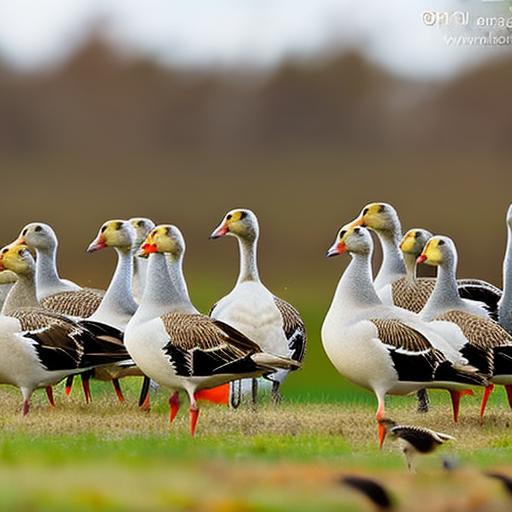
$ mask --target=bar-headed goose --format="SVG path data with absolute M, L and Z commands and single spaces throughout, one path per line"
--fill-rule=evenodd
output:
M 136 364 L 143 372 L 159 384 L 172 390 L 184 390 L 188 395 L 190 402 L 190 431 L 194 435 L 198 416 L 197 395 L 199 391 L 222 385 L 243 377 L 254 377 L 273 372 L 281 368 L 294 368 L 299 364 L 287 358 L 263 352 L 259 346 L 234 328 L 222 322 L 200 314 L 190 301 L 182 269 L 185 242 L 179 229 L 171 225 L 162 225 L 155 228 L 147 238 L 141 249 L 143 255 L 150 255 L 146 286 L 141 304 L 129 323 L 125 333 L 125 345 Z M 167 263 L 166 253 L 171 257 Z
M 38 299 L 42 307 L 51 311 L 80 318 L 89 317 L 98 307 L 102 299 L 104 292 L 96 289 L 82 288 L 74 282 L 59 278 L 56 261 L 58 241 L 54 230 L 47 224 L 37 222 L 26 225 L 21 231 L 17 243 L 26 245 L 31 249 L 36 251 L 36 279 Z
M 449 237 L 443 236 L 436 236 L 430 239 L 417 262 L 437 266 L 438 276 L 434 290 L 425 307 L 421 313 L 421 317 L 428 321 L 439 320 L 450 322 L 458 326 L 468 341 L 467 346 L 463 348 L 462 353 L 470 363 L 491 376 L 490 381 L 495 384 L 504 384 L 510 405 L 512 408 L 512 336 L 495 321 L 487 317 L 487 312 L 472 301 L 463 300 L 460 296 L 456 281 L 457 253 L 455 245 Z M 493 388 L 491 383 L 485 390 L 481 406 L 480 415 L 484 415 L 488 397 Z
M 237 281 L 232 291 L 216 303 L 212 309 L 211 316 L 231 325 L 261 346 L 264 351 L 288 357 L 298 362 L 303 361 L 306 344 L 306 332 L 304 323 L 299 313 L 293 306 L 272 294 L 260 280 L 257 263 L 257 246 L 259 235 L 259 227 L 256 215 L 249 209 L 234 209 L 227 213 L 220 224 L 210 236 L 214 239 L 228 235 L 237 238 L 240 255 L 240 269 Z M 279 387 L 287 375 L 289 370 L 280 370 L 270 377 L 273 381 L 272 394 L 274 401 L 280 401 Z
M 132 290 L 134 299 L 139 303 L 142 298 L 144 288 L 146 280 L 147 266 L 147 259 L 136 257 L 134 252 Z M 139 248 L 142 244 L 149 233 L 155 226 L 154 222 L 150 219 L 142 217 L 136 217 L 129 219 L 129 221 L 135 230 L 136 234 L 135 246 Z
M 329 359 L 338 372 L 356 384 L 373 391 L 378 399 L 377 421 L 384 416 L 384 399 L 387 394 L 407 395 L 423 388 L 435 388 L 446 389 L 453 393 L 459 393 L 470 385 L 477 385 L 487 382 L 473 368 L 450 362 L 442 351 L 435 347 L 421 330 L 421 322 L 410 323 L 412 313 L 397 307 L 385 305 L 378 296 L 372 281 L 371 262 L 373 243 L 369 233 L 365 228 L 345 226 L 339 232 L 327 255 L 334 256 L 348 252 L 352 260 L 340 279 L 332 303 L 323 323 L 321 334 L 324 349 Z M 381 446 L 384 438 L 384 428 L 379 424 L 379 437 Z M 454 413 L 459 404 L 454 401 Z
M 375 280 L 375 286 L 379 295 L 384 302 L 397 304 L 400 300 L 397 296 L 400 292 L 400 279 L 406 275 L 406 270 L 404 262 L 399 246 L 402 237 L 401 224 L 396 210 L 389 204 L 380 202 L 367 204 L 362 210 L 360 214 L 351 224 L 366 227 L 376 232 L 382 246 L 383 254 L 382 264 Z M 461 297 L 485 303 L 491 315 L 496 316 L 498 302 L 501 296 L 501 290 L 495 286 L 485 281 L 477 279 L 459 279 L 457 282 Z M 431 288 L 429 281 L 420 279 L 418 283 L 419 287 Z
M 27 247 L 22 245 L 12 244 L 0 250 L 0 269 L 8 269 L 16 273 L 18 278 L 5 303 L 0 318 L 0 383 L 13 385 L 19 388 L 23 396 L 23 414 L 28 414 L 30 397 L 35 389 L 45 388 L 52 406 L 53 400 L 51 386 L 70 375 L 96 368 L 94 367 L 126 361 L 129 357 L 123 345 L 105 340 L 100 340 L 82 325 L 64 316 L 38 308 L 35 283 L 35 263 Z M 19 307 L 20 303 L 29 307 Z

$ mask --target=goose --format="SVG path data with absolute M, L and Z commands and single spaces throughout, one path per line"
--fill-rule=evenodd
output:
M 38 299 L 41 307 L 62 314 L 80 318 L 86 318 L 92 315 L 101 302 L 104 292 L 96 289 L 82 288 L 74 282 L 60 278 L 57 268 L 56 261 L 58 242 L 55 232 L 49 225 L 38 222 L 27 224 L 22 230 L 16 242 L 27 246 L 36 252 L 36 280 Z
M 350 224 L 362 226 L 375 231 L 382 245 L 383 257 L 381 266 L 374 283 L 380 298 L 387 304 L 400 304 L 401 278 L 406 277 L 406 267 L 399 246 L 402 235 L 400 220 L 394 207 L 386 203 L 380 202 L 376 203 L 370 203 L 361 210 L 360 215 Z M 464 298 L 485 303 L 491 315 L 495 317 L 497 313 L 498 303 L 502 293 L 500 289 L 488 282 L 476 279 L 459 279 L 457 282 L 460 294 Z M 417 282 L 418 289 L 425 287 L 427 291 L 418 292 L 418 296 L 426 297 L 433 284 L 429 279 L 419 278 Z
M 417 454 L 428 454 L 433 452 L 442 445 L 449 441 L 456 441 L 453 436 L 422 427 L 417 426 L 401 425 L 390 419 L 386 418 L 381 418 L 378 423 L 384 427 L 386 433 L 393 439 L 397 439 L 405 456 L 409 470 L 414 472 L 413 459 Z
M 4 305 L 0 317 L 0 383 L 19 387 L 23 397 L 22 415 L 28 415 L 31 395 L 35 389 L 45 388 L 51 406 L 55 405 L 51 387 L 71 374 L 86 371 L 102 365 L 125 362 L 129 357 L 123 346 L 107 339 L 100 340 L 84 326 L 64 316 L 38 308 L 35 283 L 35 263 L 27 247 L 22 245 L 12 244 L 0 250 L 0 270 L 7 269 L 16 273 L 18 280 L 10 292 Z M 20 303 L 27 307 L 19 307 Z
M 322 325 L 321 338 L 326 355 L 338 372 L 354 383 L 374 392 L 378 401 L 377 420 L 384 417 L 385 409 L 384 399 L 387 394 L 407 395 L 423 388 L 437 388 L 449 390 L 452 397 L 455 421 L 458 414 L 458 400 L 462 391 L 470 385 L 486 384 L 485 378 L 479 375 L 474 368 L 450 361 L 427 337 L 419 320 L 414 321 L 417 315 L 394 306 L 385 305 L 378 296 L 372 281 L 371 262 L 373 247 L 371 236 L 365 228 L 345 226 L 339 231 L 334 243 L 326 254 L 330 257 L 349 252 L 352 259 L 340 280 L 330 307 Z M 384 439 L 384 430 L 379 424 L 379 439 L 381 447 Z
M 175 391 L 170 400 L 171 410 L 170 421 L 175 417 L 179 403 L 171 401 L 177 397 L 176 390 L 186 391 L 190 401 L 190 432 L 194 436 L 199 412 L 197 401 L 199 392 L 220 386 L 243 377 L 255 377 L 270 373 L 282 368 L 287 369 L 296 367 L 300 364 L 287 358 L 265 352 L 255 343 L 231 326 L 199 313 L 190 300 L 183 274 L 182 266 L 185 249 L 185 241 L 179 229 L 171 225 L 159 225 L 151 232 L 141 248 L 142 255 L 149 255 L 149 262 L 146 286 L 141 304 L 126 328 L 125 337 L 126 348 L 137 365 L 145 374 L 162 386 Z M 168 265 L 165 254 L 171 255 Z
M 147 259 L 136 257 L 134 251 L 133 264 L 133 280 L 132 285 L 133 297 L 139 303 L 142 297 L 146 279 L 147 265 Z M 142 217 L 135 217 L 128 220 L 135 230 L 136 234 L 135 246 L 139 248 L 149 233 L 155 226 L 154 222 L 150 219 Z
M 290 358 L 301 363 L 305 355 L 306 341 L 306 331 L 304 323 L 298 311 L 290 304 L 272 294 L 262 282 L 259 276 L 257 261 L 257 246 L 259 235 L 259 225 L 256 215 L 249 209 L 235 209 L 228 212 L 218 227 L 213 232 L 209 238 L 215 239 L 225 236 L 233 236 L 237 239 L 240 253 L 240 268 L 238 278 L 233 290 L 214 305 L 210 314 L 212 318 L 226 322 L 254 341 L 265 351 Z M 280 370 L 270 377 L 272 381 L 272 397 L 275 402 L 280 401 L 280 386 L 290 370 Z M 256 401 L 256 381 L 253 381 L 253 401 Z
M 488 398 L 493 389 L 495 384 L 503 384 L 506 390 L 509 404 L 512 409 L 512 336 L 494 320 L 488 318 L 482 307 L 470 301 L 463 300 L 460 295 L 456 279 L 457 259 L 458 259 L 456 247 L 452 239 L 446 236 L 436 236 L 431 238 L 418 259 L 418 263 L 424 263 L 438 267 L 438 276 L 434 290 L 420 316 L 427 321 L 438 320 L 448 321 L 458 326 L 468 341 L 467 345 L 462 352 L 472 364 L 491 376 L 490 383 L 485 389 L 481 405 L 480 416 L 484 416 Z

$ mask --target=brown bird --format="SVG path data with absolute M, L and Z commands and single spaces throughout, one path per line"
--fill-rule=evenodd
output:
M 400 425 L 391 419 L 381 418 L 378 423 L 384 427 L 386 434 L 390 435 L 392 439 L 398 439 L 402 450 L 405 456 L 409 470 L 414 471 L 413 460 L 416 454 L 428 454 L 433 452 L 440 446 L 446 442 L 452 440 L 456 439 L 449 435 L 431 430 L 424 427 Z

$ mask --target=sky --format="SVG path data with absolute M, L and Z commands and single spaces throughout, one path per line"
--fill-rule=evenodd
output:
M 165 64 L 188 66 L 273 66 L 288 57 L 313 57 L 320 52 L 333 48 L 358 49 L 371 60 L 399 74 L 421 78 L 448 76 L 480 60 L 495 55 L 498 49 L 492 45 L 447 43 L 446 37 L 453 33 L 472 34 L 471 26 L 477 13 L 496 13 L 498 7 L 511 16 L 506 0 L 393 0 L 365 2 L 361 0 L 69 0 L 0 0 L 0 58 L 21 69 L 31 69 L 57 64 L 66 58 L 83 43 L 94 23 L 101 22 L 106 38 L 122 51 L 151 57 Z M 465 27 L 430 25 L 425 22 L 424 13 L 452 12 L 454 9 L 471 13 L 471 24 Z

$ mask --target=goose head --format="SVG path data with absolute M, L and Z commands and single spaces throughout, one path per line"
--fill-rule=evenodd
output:
M 175 225 L 159 225 L 152 230 L 146 238 L 141 247 L 139 252 L 139 256 L 146 257 L 153 253 L 162 253 L 167 254 L 176 259 L 181 257 L 185 251 L 185 240 L 180 230 Z
M 35 262 L 30 252 L 29 248 L 25 245 L 14 242 L 0 250 L 0 271 L 8 270 L 20 276 L 29 276 L 34 274 L 35 270 Z
M 338 233 L 335 241 L 332 246 L 328 249 L 326 256 L 331 257 L 339 255 L 348 252 L 352 254 L 359 254 L 366 255 L 371 253 L 373 248 L 373 244 L 371 236 L 367 229 L 361 227 L 348 224 L 341 228 Z
M 95 240 L 89 245 L 87 252 L 91 253 L 109 247 L 117 248 L 122 251 L 130 251 L 134 246 L 136 238 L 136 232 L 132 225 L 129 221 L 121 220 L 109 220 L 102 225 Z
M 57 249 L 58 243 L 57 237 L 53 229 L 49 225 L 39 222 L 35 222 L 26 225 L 21 231 L 17 240 L 16 239 L 16 244 L 21 245 L 26 245 L 31 249 L 45 251 Z
M 259 233 L 259 227 L 256 215 L 250 209 L 234 209 L 227 213 L 218 227 L 214 230 L 210 236 L 211 239 L 216 239 L 228 235 L 234 236 L 240 239 L 251 241 L 256 241 Z
M 434 236 L 428 241 L 421 254 L 417 259 L 417 264 L 424 263 L 434 266 L 452 266 L 456 264 L 457 256 L 456 248 L 454 242 L 449 237 L 443 236 Z
M 136 217 L 129 219 L 129 221 L 135 230 L 136 234 L 135 246 L 140 247 L 150 232 L 155 227 L 155 223 L 151 219 L 142 217 Z
M 428 241 L 433 235 L 428 230 L 417 228 L 413 228 L 415 229 L 411 229 L 405 234 L 400 243 L 400 248 L 403 253 L 412 256 L 416 259 L 422 253 L 423 249 Z
M 398 215 L 394 207 L 387 203 L 379 202 L 367 204 L 361 211 L 358 217 L 351 222 L 350 225 L 355 226 L 362 226 L 384 235 L 391 236 L 400 236 L 401 227 Z

